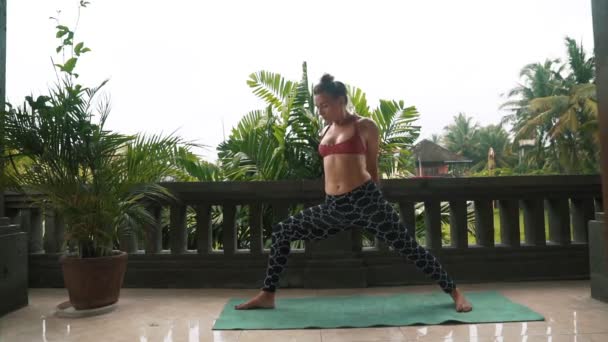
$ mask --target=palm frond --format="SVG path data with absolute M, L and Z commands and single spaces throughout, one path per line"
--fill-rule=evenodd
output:
M 366 94 L 360 89 L 355 87 L 349 86 L 347 89 L 349 98 L 354 108 L 355 113 L 363 117 L 371 117 L 371 112 L 366 98 Z
M 285 80 L 280 74 L 264 71 L 259 71 L 259 72 L 251 74 L 247 84 L 253 89 L 253 93 L 261 99 L 267 102 L 273 108 L 280 112 L 284 111 L 284 103 L 292 92 L 295 86 L 294 82 Z

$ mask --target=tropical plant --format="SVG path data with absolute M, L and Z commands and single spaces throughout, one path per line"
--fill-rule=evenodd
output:
M 261 71 L 251 75 L 248 83 L 255 95 L 265 101 L 267 105 L 264 109 L 253 111 L 246 115 L 233 130 L 228 140 L 218 146 L 218 157 L 227 179 L 242 180 L 315 179 L 322 175 L 321 160 L 316 152 L 323 123 L 315 111 L 311 85 L 308 79 L 307 66 L 304 62 L 301 81 L 288 81 L 278 74 L 265 71 Z M 379 127 L 381 137 L 380 148 L 380 172 L 385 176 L 391 176 L 402 170 L 407 164 L 408 149 L 419 134 L 419 127 L 412 124 L 419 118 L 415 107 L 405 105 L 404 101 L 381 100 L 378 107 L 370 109 L 364 92 L 357 88 L 348 86 L 350 97 L 354 111 L 361 116 L 373 119 Z
M 278 74 L 262 71 L 252 74 L 247 82 L 255 94 L 267 103 L 266 109 L 252 111 L 244 116 L 235 128 L 233 128 L 229 138 L 218 146 L 219 163 L 224 171 L 226 178 L 230 180 L 266 180 L 316 178 L 321 177 L 321 160 L 314 152 L 318 142 L 318 133 L 321 127 L 321 119 L 314 114 L 314 105 L 308 84 L 306 64 L 304 64 L 302 80 L 298 82 L 287 81 Z
M 169 191 L 156 183 L 164 177 L 175 173 L 174 166 L 178 147 L 182 142 L 180 138 L 154 136 L 126 135 L 113 132 L 104 127 L 111 109 L 108 100 L 102 96 L 101 91 L 107 80 L 96 87 L 86 87 L 77 83 L 76 65 L 81 56 L 90 50 L 81 43 L 74 43 L 74 32 L 63 25 L 57 25 L 57 37 L 62 41 L 56 52 L 70 55 L 64 64 L 55 64 L 58 71 L 58 81 L 46 96 L 27 96 L 22 106 L 14 107 L 9 104 L 5 116 L 6 143 L 10 150 L 29 159 L 30 165 L 21 171 L 15 182 L 21 190 L 44 194 L 39 204 L 45 209 L 54 211 L 63 217 L 66 224 L 66 240 L 72 252 L 77 252 L 80 257 L 98 257 L 112 254 L 118 237 L 124 234 L 131 234 L 142 225 L 154 223 L 154 219 L 146 208 L 152 202 L 174 200 Z M 87 2 L 81 1 L 81 7 L 86 7 Z
M 489 125 L 478 129 L 475 139 L 475 146 L 473 149 L 473 159 L 475 163 L 471 169 L 476 171 L 488 168 L 488 154 L 491 148 L 494 152 L 494 164 L 493 168 L 501 168 L 510 167 L 514 162 L 514 156 L 511 150 L 511 141 L 508 132 L 503 129 L 501 125 Z
M 504 118 L 512 123 L 516 141 L 520 139 L 532 139 L 536 141 L 534 152 L 528 155 L 526 162 L 538 169 L 563 173 L 595 172 L 599 170 L 597 139 L 598 139 L 596 91 L 593 82 L 595 63 L 593 57 L 587 57 L 582 44 L 578 45 L 573 39 L 566 37 L 565 42 L 569 61 L 563 64 L 558 60 L 547 61 L 544 65 L 530 64 L 523 69 L 521 75 L 524 79 L 524 84 L 513 89 L 508 96 L 516 98 L 504 104 L 503 108 L 510 108 L 514 112 Z
M 413 143 L 419 136 L 420 127 L 412 124 L 420 117 L 417 109 L 413 106 L 406 106 L 403 100 L 398 101 L 392 100 L 380 100 L 379 106 L 375 108 L 370 108 L 367 102 L 365 93 L 360 89 L 349 86 L 348 89 L 351 102 L 355 112 L 361 116 L 372 119 L 378 127 L 380 135 L 379 158 L 379 169 L 384 178 L 391 178 L 406 175 L 411 175 L 411 147 Z
M 449 125 L 444 128 L 445 133 L 444 136 L 445 147 L 449 150 L 462 156 L 469 158 L 473 158 L 475 155 L 475 150 L 478 137 L 477 138 L 478 130 L 478 125 L 472 122 L 472 118 L 463 113 L 460 113 L 456 116 L 454 116 L 454 123 Z

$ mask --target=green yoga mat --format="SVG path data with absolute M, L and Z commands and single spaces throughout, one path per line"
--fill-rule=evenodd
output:
M 214 325 L 213 330 L 268 329 L 340 328 L 363 327 L 423 325 L 431 325 L 449 322 L 478 323 L 529 321 L 543 321 L 544 317 L 524 306 L 513 302 L 496 292 L 471 292 L 466 295 L 475 308 L 470 313 L 456 313 L 452 299 L 443 293 L 415 294 L 316 297 L 277 299 L 275 310 L 235 310 L 233 307 L 246 299 L 230 299 Z

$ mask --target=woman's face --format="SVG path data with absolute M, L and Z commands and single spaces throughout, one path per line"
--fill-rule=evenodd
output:
M 345 109 L 345 105 L 343 100 L 341 97 L 335 98 L 331 96 L 324 93 L 320 93 L 322 94 L 315 95 L 314 101 L 317 108 L 321 117 L 327 122 L 333 122 L 338 121 L 344 117 Z

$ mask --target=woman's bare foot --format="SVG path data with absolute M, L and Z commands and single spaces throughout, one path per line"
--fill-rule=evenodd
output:
M 274 309 L 275 305 L 275 293 L 265 291 L 261 291 L 260 293 L 250 300 L 244 303 L 235 306 L 236 310 L 262 309 Z
M 463 293 L 457 288 L 452 291 L 451 296 L 453 299 L 455 303 L 456 311 L 459 312 L 468 312 L 472 310 L 472 306 L 470 302 L 466 299 Z

